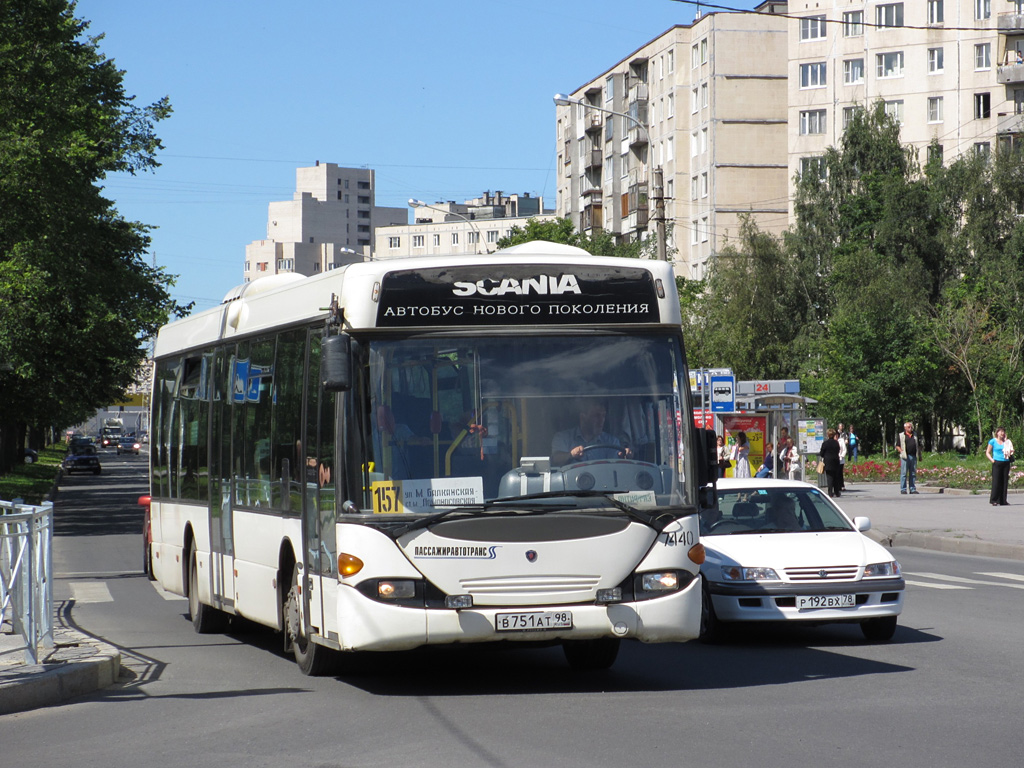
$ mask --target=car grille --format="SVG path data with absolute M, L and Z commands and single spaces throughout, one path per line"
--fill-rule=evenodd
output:
M 833 566 L 786 568 L 784 571 L 789 581 L 796 582 L 816 582 L 849 581 L 857 580 L 859 567 L 854 565 L 844 565 L 842 566 Z

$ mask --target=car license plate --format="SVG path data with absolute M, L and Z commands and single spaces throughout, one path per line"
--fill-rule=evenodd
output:
M 556 612 L 535 612 L 501 613 L 495 615 L 495 627 L 497 631 L 525 631 L 563 629 L 569 629 L 573 628 L 572 613 L 568 611 L 558 611 Z
M 823 595 L 801 596 L 796 597 L 796 607 L 800 610 L 806 610 L 855 607 L 856 603 L 854 594 L 845 594 L 843 595 Z

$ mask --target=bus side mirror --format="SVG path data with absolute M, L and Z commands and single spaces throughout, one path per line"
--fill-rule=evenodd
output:
M 717 437 L 713 429 L 695 428 L 694 432 L 695 436 L 698 480 L 698 487 L 704 488 L 710 485 L 714 486 L 718 480 Z
M 322 343 L 321 368 L 321 381 L 325 390 L 334 392 L 351 390 L 352 383 L 351 337 L 347 334 L 341 333 L 336 335 L 325 338 Z

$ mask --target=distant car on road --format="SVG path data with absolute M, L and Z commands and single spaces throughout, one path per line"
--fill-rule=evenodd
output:
M 81 446 L 75 450 L 71 450 L 62 461 L 62 468 L 65 474 L 71 474 L 75 472 L 91 472 L 97 475 L 101 474 L 101 465 L 94 446 L 90 445 L 86 446 Z
M 702 513 L 701 536 L 707 555 L 701 570 L 705 587 L 703 633 L 706 640 L 715 640 L 738 622 L 855 623 L 869 641 L 887 641 L 893 637 L 903 605 L 905 584 L 897 561 L 880 545 L 862 534 L 870 528 L 870 519 L 859 516 L 852 521 L 818 487 L 802 482 L 751 478 L 718 481 L 718 509 Z
M 119 439 L 117 443 L 116 450 L 118 455 L 125 453 L 130 453 L 139 454 L 140 450 L 140 444 L 134 436 L 124 436 Z

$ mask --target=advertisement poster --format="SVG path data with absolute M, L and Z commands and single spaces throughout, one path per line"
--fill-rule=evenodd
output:
M 808 455 L 812 454 L 817 455 L 820 451 L 822 442 L 826 439 L 825 431 L 826 427 L 825 420 L 822 419 L 798 420 L 799 449 L 801 454 Z
M 740 431 L 745 432 L 750 448 L 748 459 L 750 466 L 750 476 L 754 475 L 763 462 L 764 456 L 765 436 L 767 417 L 750 415 L 720 415 L 727 444 L 731 450 L 736 441 L 735 434 Z M 735 477 L 735 465 L 726 470 L 726 477 Z

